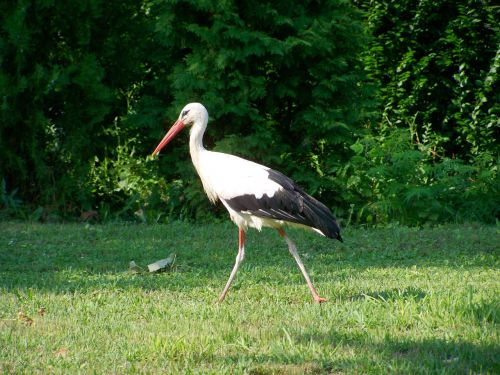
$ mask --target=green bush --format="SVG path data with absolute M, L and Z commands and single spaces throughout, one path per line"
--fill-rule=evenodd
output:
M 97 0 L 73 1 L 32 0 L 34 1 L 2 2 L 0 6 L 0 91 L 2 95 L 0 107 L 0 176 L 4 176 L 8 185 L 19 189 L 19 194 L 27 204 L 44 206 L 46 210 L 74 215 L 84 208 L 95 204 L 91 191 L 85 189 L 90 166 L 95 157 L 102 158 L 106 147 L 113 148 L 112 139 L 106 133 L 106 129 L 114 126 L 115 119 L 126 114 L 129 109 L 128 94 L 145 76 L 143 58 L 146 54 L 148 29 L 147 18 L 139 1 L 114 1 L 104 2 Z
M 500 94 L 498 76 L 500 65 L 500 8 L 487 0 L 463 0 L 423 1 L 409 0 L 397 1 L 375 0 L 360 3 L 367 13 L 368 26 L 373 36 L 365 61 L 369 74 L 380 85 L 377 94 L 382 105 L 382 123 L 389 126 L 387 119 L 397 119 L 394 125 L 403 126 L 414 120 L 420 133 L 428 137 L 439 156 L 453 157 L 457 156 L 467 160 L 485 151 L 497 156 L 500 152 Z
M 348 193 L 344 198 L 352 203 L 353 220 L 357 222 L 379 223 L 396 222 L 409 225 L 470 221 L 494 222 L 500 215 L 500 159 L 485 152 L 468 163 L 460 159 L 445 158 L 435 161 L 433 144 L 421 143 L 414 127 L 410 126 L 406 129 L 395 127 L 387 127 L 379 133 L 366 135 L 351 146 L 355 154 L 343 168 L 341 174 Z

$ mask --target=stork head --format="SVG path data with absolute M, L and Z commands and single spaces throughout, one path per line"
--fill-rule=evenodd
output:
M 163 148 L 186 126 L 190 127 L 198 123 L 201 126 L 206 126 L 208 119 L 208 112 L 202 104 L 198 103 L 190 103 L 183 108 L 180 113 L 179 117 L 161 141 L 153 152 L 153 156 L 158 154 L 161 150 Z

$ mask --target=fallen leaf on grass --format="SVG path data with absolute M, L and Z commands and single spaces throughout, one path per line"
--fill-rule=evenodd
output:
M 173 254 L 170 254 L 168 258 L 162 259 L 148 265 L 148 268 L 149 272 L 161 272 L 165 271 L 173 266 L 174 262 L 175 262 L 176 254 L 172 253 Z
M 57 357 L 64 357 L 69 353 L 69 349 L 62 347 L 54 352 L 54 355 Z

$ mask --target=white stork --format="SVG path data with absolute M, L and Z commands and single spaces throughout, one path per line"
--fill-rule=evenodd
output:
M 300 258 L 295 245 L 284 232 L 284 225 L 298 226 L 311 229 L 324 236 L 341 241 L 340 229 L 333 215 L 327 207 L 306 193 L 289 178 L 279 172 L 262 165 L 228 154 L 205 150 L 203 143 L 203 137 L 208 121 L 208 112 L 202 104 L 190 103 L 183 108 L 178 119 L 155 149 L 152 155 L 157 155 L 185 126 L 190 127 L 190 152 L 193 163 L 201 179 L 205 192 L 214 204 L 219 199 L 229 212 L 231 219 L 239 227 L 239 246 L 235 264 L 224 289 L 219 298 L 219 302 L 223 301 L 228 291 L 245 254 L 244 245 L 245 233 L 250 226 L 259 230 L 263 227 L 275 228 L 285 240 L 307 283 L 315 302 L 320 303 L 327 300 L 319 296 L 310 279 Z

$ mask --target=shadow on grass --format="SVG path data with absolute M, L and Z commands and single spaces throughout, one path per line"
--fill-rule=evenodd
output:
M 390 290 L 386 290 L 378 292 L 356 294 L 349 299 L 354 300 L 362 300 L 371 299 L 380 301 L 384 302 L 388 302 L 396 300 L 406 300 L 411 299 L 415 301 L 420 301 L 428 294 L 420 288 L 409 287 L 404 289 L 395 288 Z
M 317 373 L 370 373 L 374 371 L 378 373 L 420 373 L 424 374 L 435 373 L 463 374 L 476 373 L 500 373 L 500 349 L 499 345 L 483 344 L 476 344 L 454 340 L 432 339 L 413 340 L 388 337 L 375 342 L 368 334 L 358 334 L 352 335 L 335 332 L 321 334 L 313 333 L 291 334 L 291 346 L 272 355 L 255 355 L 243 354 L 239 356 L 224 357 L 224 361 L 235 363 L 240 362 L 252 363 L 251 367 L 247 369 L 251 374 L 294 374 Z M 331 354 L 326 358 L 313 359 L 302 354 L 301 347 L 306 347 L 314 342 L 331 346 Z
M 489 323 L 500 324 L 500 300 L 492 301 L 487 301 L 483 300 L 478 302 L 472 303 L 466 306 L 466 314 L 472 319 L 476 321 L 481 324 L 487 322 Z

